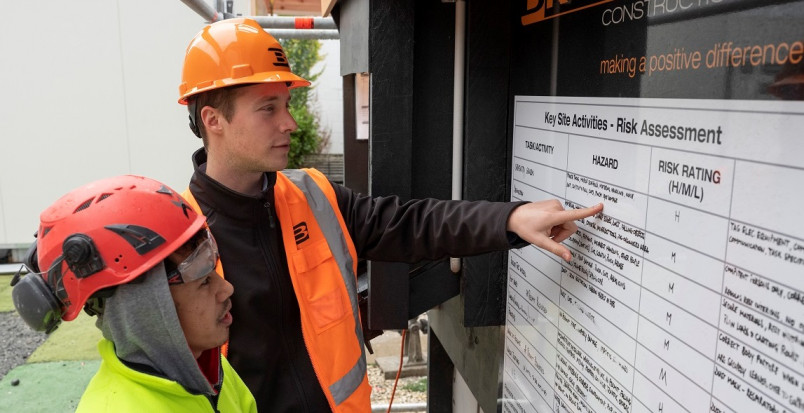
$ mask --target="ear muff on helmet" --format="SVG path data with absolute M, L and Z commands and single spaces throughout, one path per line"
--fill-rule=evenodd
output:
M 27 251 L 23 264 L 11 280 L 12 292 L 12 301 L 18 313 L 25 323 L 36 331 L 43 331 L 48 334 L 55 330 L 61 322 L 62 310 L 63 306 L 55 292 L 39 272 L 37 250 L 37 244 L 35 241 Z M 27 275 L 21 277 L 23 270 L 27 270 Z M 58 260 L 57 265 L 61 265 L 61 260 Z
M 62 305 L 54 293 L 46 282 L 42 277 L 40 273 L 29 273 L 18 281 L 12 290 L 12 297 L 13 303 L 19 315 L 30 327 L 36 331 L 42 331 L 49 333 L 56 329 L 61 322 L 62 312 Z
M 36 331 L 43 331 L 48 334 L 52 332 L 60 325 L 64 312 L 61 300 L 39 271 L 37 252 L 37 244 L 34 242 L 26 253 L 24 263 L 11 280 L 13 303 L 19 315 L 27 325 Z M 90 238 L 83 234 L 74 234 L 66 239 L 62 247 L 64 255 L 63 259 L 76 276 L 82 278 L 90 276 L 103 268 L 103 263 L 94 244 Z M 100 290 L 90 297 L 84 307 L 85 312 L 92 316 L 102 314 L 104 300 L 112 295 L 115 287 L 109 287 Z M 48 279 L 54 279 L 57 271 L 51 271 L 48 275 Z M 53 264 L 60 266 L 62 259 Z M 23 276 L 23 270 L 27 270 L 28 274 Z

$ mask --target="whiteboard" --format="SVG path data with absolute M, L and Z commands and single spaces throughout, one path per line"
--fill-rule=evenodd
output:
M 513 201 L 559 199 L 567 209 L 605 203 L 602 214 L 578 222 L 579 231 L 564 242 L 574 255 L 570 264 L 532 245 L 509 253 L 502 401 L 503 412 L 804 412 L 804 220 L 800 218 L 804 193 L 804 102 L 516 96 L 515 101 L 511 188 Z

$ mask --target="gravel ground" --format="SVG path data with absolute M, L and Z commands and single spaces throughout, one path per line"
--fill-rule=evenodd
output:
M 47 336 L 40 332 L 36 332 L 29 328 L 19 316 L 14 312 L 7 312 L 5 313 L 0 313 L 0 379 L 2 379 L 10 370 L 19 365 L 24 364 L 26 360 L 33 352 L 36 348 L 44 342 Z
M 385 380 L 383 373 L 377 365 L 368 365 L 368 372 L 369 382 L 373 389 L 371 397 L 371 405 L 380 405 L 387 406 L 390 398 L 394 383 L 394 379 Z M 427 401 L 427 395 L 426 391 L 413 391 L 405 389 L 406 385 L 417 383 L 427 377 L 406 377 L 399 379 L 393 401 L 394 405 L 401 404 L 423 403 Z

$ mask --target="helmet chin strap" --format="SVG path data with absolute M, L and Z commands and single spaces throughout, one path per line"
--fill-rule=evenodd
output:
M 200 131 L 197 125 L 197 99 L 191 97 L 188 101 L 189 117 L 189 122 L 190 120 L 189 126 L 192 132 L 199 138 L 201 138 Z

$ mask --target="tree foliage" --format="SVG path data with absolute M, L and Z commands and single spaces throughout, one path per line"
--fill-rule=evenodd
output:
M 311 154 L 320 152 L 321 146 L 325 142 L 324 133 L 320 130 L 319 117 L 308 105 L 311 87 L 302 87 L 290 90 L 291 97 L 290 110 L 298 125 L 298 129 L 291 134 L 291 143 L 288 158 L 288 168 L 296 168 L 301 167 L 305 156 Z M 311 39 L 282 39 L 280 42 L 288 59 L 293 73 L 314 83 L 321 75 L 321 71 L 313 72 L 313 67 L 322 59 L 319 53 L 320 45 L 319 40 Z

